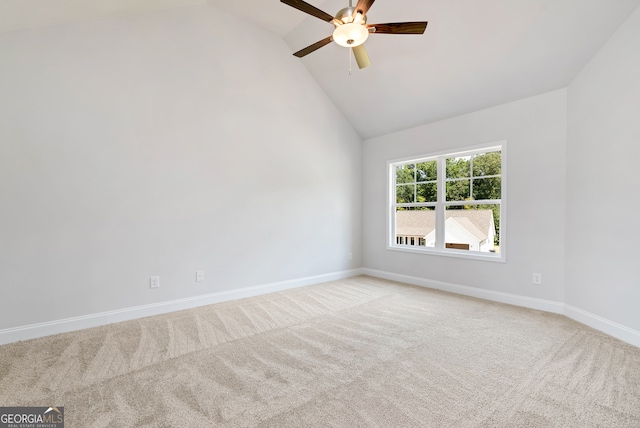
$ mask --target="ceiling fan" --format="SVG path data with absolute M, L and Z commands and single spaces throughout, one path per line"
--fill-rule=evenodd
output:
M 340 10 L 335 17 L 301 0 L 281 0 L 281 2 L 334 25 L 335 29 L 332 35 L 313 44 L 293 54 L 295 56 L 301 58 L 334 41 L 340 46 L 352 48 L 357 64 L 361 69 L 370 65 L 369 57 L 363 45 L 370 33 L 391 34 L 423 34 L 428 22 L 408 22 L 366 25 L 366 15 L 375 0 L 359 0 L 354 8 L 349 0 L 349 7 Z

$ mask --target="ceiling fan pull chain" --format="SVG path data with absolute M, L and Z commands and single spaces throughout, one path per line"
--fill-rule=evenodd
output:
M 349 56 L 349 75 L 352 75 L 352 57 L 351 52 L 352 48 L 348 48 L 350 49 L 347 49 Z

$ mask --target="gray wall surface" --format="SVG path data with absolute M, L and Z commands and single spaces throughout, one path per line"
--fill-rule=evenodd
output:
M 345 270 L 360 266 L 361 170 L 361 140 L 281 39 L 211 6 L 195 6 L 0 35 L 0 284 L 4 302 L 0 317 L 0 329 L 26 325 Z M 149 275 L 160 275 L 161 288 L 149 290 Z M 195 270 L 205 270 L 205 283 L 195 283 Z

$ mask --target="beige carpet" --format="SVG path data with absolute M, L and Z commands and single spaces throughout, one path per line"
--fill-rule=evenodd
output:
M 0 346 L 0 405 L 65 406 L 66 427 L 164 427 L 257 426 L 300 427 L 314 426 L 455 427 L 640 427 L 640 350 L 560 316 L 364 277 L 355 278 L 61 335 Z

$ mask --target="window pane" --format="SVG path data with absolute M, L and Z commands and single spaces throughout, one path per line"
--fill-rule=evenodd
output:
M 401 165 L 396 167 L 396 184 L 406 183 L 410 183 L 415 182 L 415 164 L 410 164 L 406 165 Z
M 390 246 L 403 249 L 410 249 L 427 254 L 436 252 L 453 257 L 465 257 L 486 260 L 504 261 L 504 254 L 501 254 L 500 213 L 502 205 L 507 202 L 503 198 L 502 190 L 506 184 L 502 169 L 504 146 L 492 145 L 483 148 L 473 147 L 448 154 L 434 153 L 389 164 L 390 184 L 395 193 L 390 195 L 393 208 L 388 222 Z M 436 244 L 436 230 L 440 239 Z
M 475 156 L 473 160 L 473 176 L 478 177 L 496 175 L 501 175 L 501 152 L 499 151 L 497 152 L 491 152 Z
M 437 180 L 437 161 L 426 162 L 417 164 L 416 171 L 416 178 L 418 182 L 433 181 Z
M 415 202 L 415 187 L 414 183 L 409 185 L 400 185 L 396 186 L 396 203 L 411 203 Z
M 423 184 L 417 184 L 417 202 L 437 202 L 437 183 L 425 183 Z
M 473 180 L 473 199 L 477 200 L 496 199 L 501 199 L 501 177 L 492 177 L 490 178 L 477 178 Z
M 448 181 L 446 184 L 446 197 L 447 201 L 464 201 L 470 199 L 470 180 L 458 180 L 454 181 Z
M 461 157 L 451 158 L 446 159 L 446 178 L 466 178 L 470 177 L 470 156 Z
M 451 207 L 447 207 L 445 218 L 445 247 L 449 249 L 454 249 L 466 251 L 487 252 L 500 252 L 500 239 L 499 235 L 500 225 L 500 204 L 490 204 L 488 205 L 470 205 Z
M 435 247 L 435 222 L 436 220 L 434 207 L 412 207 L 410 208 L 398 208 L 396 211 L 395 227 L 396 235 L 395 239 L 397 245 L 401 245 L 419 247 Z

